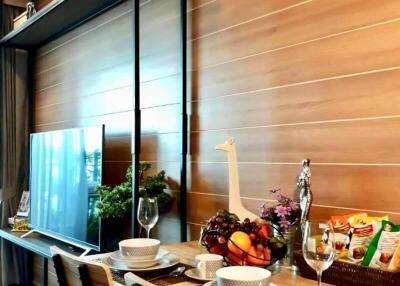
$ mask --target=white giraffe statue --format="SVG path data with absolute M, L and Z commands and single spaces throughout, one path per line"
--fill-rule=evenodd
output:
M 239 182 L 238 169 L 237 162 L 236 149 L 233 137 L 228 137 L 225 143 L 216 145 L 215 149 L 227 152 L 228 159 L 229 179 L 229 211 L 236 214 L 241 221 L 248 217 L 251 221 L 258 218 L 258 216 L 248 210 L 242 205 L 240 193 Z

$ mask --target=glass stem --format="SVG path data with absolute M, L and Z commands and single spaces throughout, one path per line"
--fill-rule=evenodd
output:
M 147 238 L 150 238 L 150 227 L 146 227 L 146 232 Z
M 320 270 L 315 271 L 317 272 L 317 276 L 318 286 L 321 286 L 322 284 L 321 280 L 322 278 L 322 271 Z

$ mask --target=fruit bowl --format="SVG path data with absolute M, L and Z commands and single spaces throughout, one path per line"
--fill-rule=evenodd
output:
M 273 227 L 261 220 L 251 221 L 247 218 L 240 222 L 237 216 L 225 210 L 219 210 L 217 214 L 209 219 L 205 227 L 202 232 L 201 239 L 202 246 L 205 246 L 210 253 L 218 254 L 223 256 L 227 264 L 233 266 L 249 266 L 266 267 L 270 266 L 285 256 L 287 251 L 286 242 L 282 235 L 274 236 Z M 278 229 L 275 233 L 280 233 Z

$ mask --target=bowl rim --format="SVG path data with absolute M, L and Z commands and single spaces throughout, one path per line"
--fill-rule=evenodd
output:
M 129 239 L 121 240 L 119 243 L 120 248 L 121 247 L 138 248 L 146 248 L 158 246 L 160 245 L 160 240 L 155 239 L 139 238 L 133 238 Z M 139 244 L 131 245 L 129 244 L 132 243 L 137 243 Z M 150 243 L 145 245 L 142 244 L 146 242 Z
M 216 273 L 216 277 L 222 279 L 224 279 L 234 281 L 258 281 L 262 280 L 267 279 L 271 276 L 271 272 L 267 269 L 253 266 L 227 266 L 229 267 L 224 267 L 217 270 Z M 228 277 L 225 272 L 230 271 L 233 269 L 236 269 L 241 271 L 242 272 L 248 270 L 252 271 L 252 273 L 257 272 L 264 276 L 265 277 L 255 278 L 257 277 L 252 278 L 252 277 L 240 279 Z

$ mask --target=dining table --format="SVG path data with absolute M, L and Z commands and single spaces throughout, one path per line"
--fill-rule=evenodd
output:
M 201 247 L 197 241 L 190 241 L 188 242 L 169 244 L 162 244 L 162 248 L 179 257 L 179 263 L 187 268 L 195 267 L 195 257 L 197 254 L 206 253 L 207 251 L 205 248 Z M 272 274 L 269 280 L 269 286 L 291 286 L 289 285 L 298 286 L 313 286 L 317 285 L 317 281 L 304 278 L 298 273 L 293 272 L 283 267 L 279 267 L 279 270 Z M 166 286 L 170 285 L 179 286 L 194 286 L 203 285 L 206 283 L 189 278 L 183 274 L 179 277 L 174 277 L 174 278 L 164 275 L 162 279 L 157 279 L 151 282 L 155 285 L 160 286 Z M 173 269 L 167 269 L 162 272 L 155 272 L 145 273 L 135 272 L 135 275 L 145 280 L 149 280 L 161 274 L 166 274 Z M 123 276 L 124 274 L 117 271 L 113 271 L 114 286 L 124 286 Z M 90 260 L 98 259 L 108 254 L 92 255 Z M 322 285 L 328 285 L 327 283 Z

